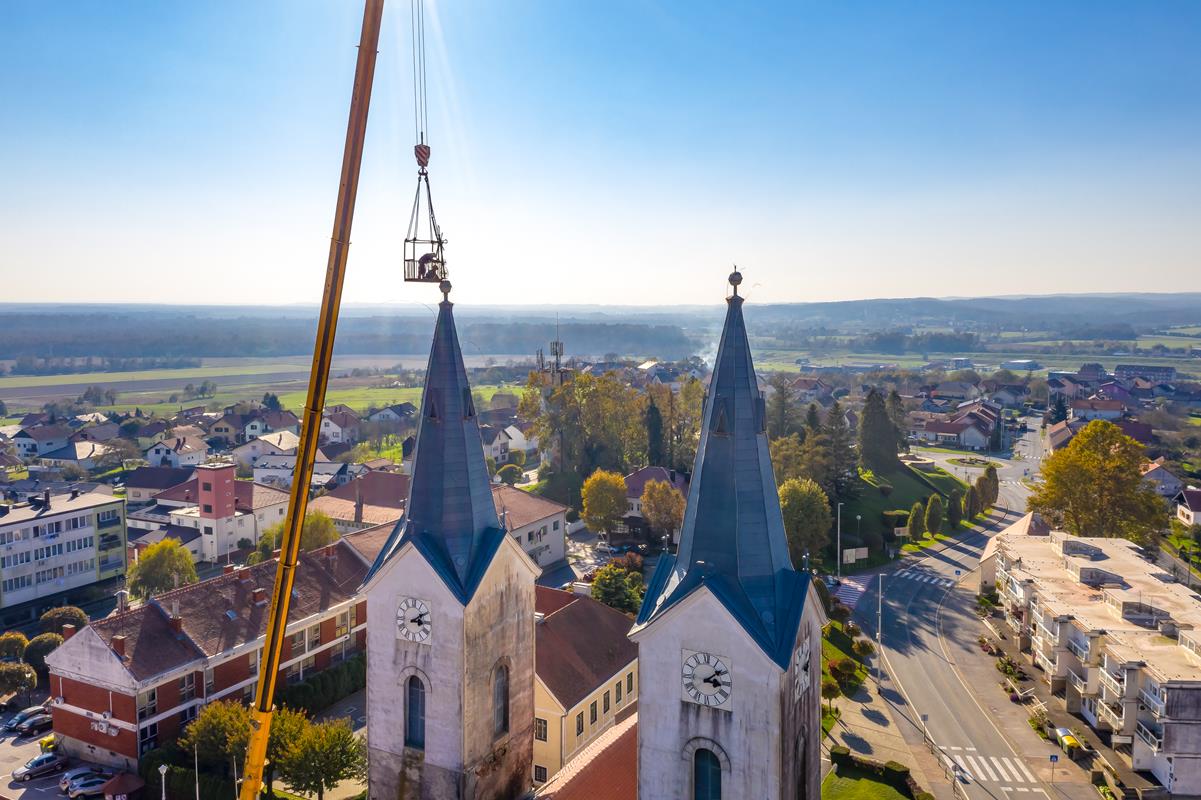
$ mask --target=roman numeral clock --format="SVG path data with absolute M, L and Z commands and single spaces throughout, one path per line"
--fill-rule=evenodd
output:
M 429 640 L 431 633 L 430 608 L 426 602 L 412 597 L 408 597 L 401 600 L 397 613 L 397 630 L 400 637 L 412 642 L 425 644 Z
M 728 708 L 731 694 L 732 684 L 728 658 L 708 653 L 684 650 L 681 677 L 685 701 L 712 708 Z

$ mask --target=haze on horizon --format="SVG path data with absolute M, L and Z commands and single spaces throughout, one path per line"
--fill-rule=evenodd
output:
M 1127 5 L 938 2 L 891 7 L 774 3 L 751 8 L 719 3 L 431 3 L 431 177 L 457 301 L 474 304 L 714 304 L 722 295 L 732 261 L 746 273 L 745 293 L 761 302 L 1093 292 L 1201 290 L 1201 51 L 1195 44 L 1201 6 L 1185 2 Z M 322 0 L 107 5 L 13 0 L 0 27 L 0 84 L 10 112 L 0 130 L 0 271 L 6 278 L 6 302 L 315 303 L 320 296 L 362 5 Z M 436 290 L 400 282 L 400 252 L 415 179 L 407 2 L 392 0 L 386 12 L 345 296 L 346 303 L 434 303 Z

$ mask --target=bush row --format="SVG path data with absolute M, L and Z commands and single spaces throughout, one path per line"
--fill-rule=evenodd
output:
M 830 759 L 833 764 L 839 767 L 847 766 L 871 773 L 903 794 L 915 800 L 935 800 L 933 795 L 921 789 L 911 774 L 909 767 L 896 761 L 881 762 L 852 754 L 848 748 L 842 745 L 835 745 L 830 748 Z
M 158 798 L 162 796 L 162 784 L 159 769 L 160 764 L 166 763 L 169 767 L 166 776 L 166 797 L 170 800 L 195 800 L 197 782 L 196 773 L 190 768 L 171 763 L 180 759 L 180 750 L 173 748 L 158 748 L 147 753 L 139 762 L 139 774 L 147 784 L 143 796 L 150 798 Z M 237 797 L 237 787 L 230 781 L 220 776 L 201 771 L 199 775 L 200 796 L 206 798 Z
M 307 712 L 311 716 L 338 701 L 364 688 L 366 684 L 366 664 L 364 655 L 358 655 L 336 666 L 317 673 L 303 682 L 278 688 L 276 694 L 276 704 Z

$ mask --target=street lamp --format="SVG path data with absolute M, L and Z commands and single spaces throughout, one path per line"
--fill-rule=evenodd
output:
M 160 776 L 161 792 L 162 800 L 166 800 L 166 777 L 168 770 L 168 765 L 164 763 L 159 765 L 158 769 Z
M 836 577 L 841 578 L 841 563 L 842 559 L 841 536 L 841 509 L 844 504 L 842 501 L 837 504 L 837 528 L 836 551 Z
M 860 523 L 862 518 L 861 515 L 856 515 L 856 519 L 857 523 L 856 531 L 857 539 L 860 539 Z

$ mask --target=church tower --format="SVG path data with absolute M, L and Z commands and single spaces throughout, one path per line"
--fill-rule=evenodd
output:
M 795 571 L 790 559 L 768 447 L 765 406 L 753 367 L 738 288 L 742 276 L 736 271 L 729 278 L 733 287 L 703 415 L 699 443 L 678 552 L 659 561 L 630 637 L 639 645 L 638 782 L 640 799 L 683 798 L 690 800 L 818 800 L 820 779 L 820 630 L 825 618 L 808 574 Z
M 496 514 L 476 415 L 445 282 L 427 371 L 406 511 L 369 571 L 364 585 L 368 607 L 368 662 L 367 701 L 370 795 L 373 800 L 508 800 L 524 796 L 531 786 L 534 706 L 534 615 L 536 566 L 502 528 Z

